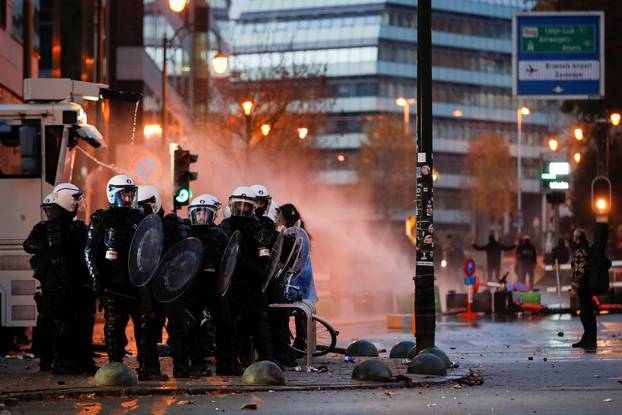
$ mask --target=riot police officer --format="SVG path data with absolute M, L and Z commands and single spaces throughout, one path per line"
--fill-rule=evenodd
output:
M 148 287 L 137 288 L 130 282 L 127 263 L 130 244 L 137 226 L 143 218 L 143 214 L 136 208 L 137 187 L 132 179 L 125 175 L 116 175 L 107 182 L 108 209 L 100 209 L 92 214 L 85 253 L 94 291 L 100 295 L 104 308 L 106 349 L 110 362 L 122 362 L 125 354 L 125 330 L 129 317 L 132 318 L 137 346 L 139 367 L 138 374 L 140 380 L 167 380 L 168 376 L 161 374 L 157 348 L 157 320 L 152 304 L 150 291 Z
M 166 303 L 159 303 L 153 300 L 158 318 L 159 334 L 164 323 L 163 319 L 169 319 L 166 326 L 169 337 L 168 343 L 170 347 L 170 352 L 173 362 L 173 374 L 175 378 L 183 378 L 194 377 L 190 369 L 188 357 L 188 327 L 183 296 L 176 300 Z M 143 185 L 138 187 L 138 207 L 147 215 L 154 213 L 162 217 L 164 232 L 163 252 L 165 253 L 176 243 L 188 237 L 188 229 L 183 220 L 177 215 L 173 213 L 165 214 L 158 189 L 151 185 Z
M 259 220 L 267 213 L 272 200 L 272 197 L 266 187 L 260 184 L 256 184 L 250 186 L 255 195 L 256 203 L 255 215 Z
M 217 198 L 209 194 L 202 194 L 194 199 L 189 206 L 188 211 L 191 225 L 190 230 L 190 235 L 200 239 L 204 246 L 204 254 L 202 267 L 193 284 L 186 294 L 186 302 L 188 310 L 192 317 L 190 321 L 190 334 L 191 338 L 190 351 L 192 366 L 202 368 L 204 362 L 199 341 L 201 337 L 201 323 L 203 311 L 206 307 L 213 321 L 216 331 L 216 374 L 221 375 L 240 375 L 244 372 L 237 360 L 234 344 L 233 322 L 227 299 L 217 293 L 217 277 L 221 260 L 227 244 L 227 235 L 214 223 L 220 204 Z
M 235 327 L 239 353 L 244 353 L 244 325 L 247 324 L 252 334 L 253 344 L 259 354 L 259 360 L 274 360 L 272 344 L 268 323 L 267 310 L 267 301 L 261 289 L 265 276 L 266 265 L 270 254 L 270 241 L 261 237 L 262 224 L 255 215 L 256 197 L 252 189 L 246 186 L 240 186 L 233 191 L 229 198 L 230 217 L 222 221 L 220 226 L 230 237 L 237 229 L 241 234 L 240 251 L 237 266 L 227 295 Z M 239 356 L 243 359 L 247 356 Z
M 90 348 L 85 348 L 84 328 L 81 316 L 85 311 L 78 302 L 77 306 L 74 299 L 81 295 L 89 279 L 83 255 L 86 236 L 86 225 L 81 221 L 74 220 L 81 195 L 79 190 L 61 188 L 45 197 L 41 206 L 47 219 L 36 225 L 24 243 L 24 250 L 34 255 L 31 260 L 36 279 L 41 283 L 42 295 L 39 302 L 38 335 L 41 348 L 41 370 L 52 370 L 56 373 L 63 374 L 94 373 L 97 369 L 90 355 Z

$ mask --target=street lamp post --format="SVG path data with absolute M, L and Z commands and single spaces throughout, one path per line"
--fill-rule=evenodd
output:
M 530 114 L 530 110 L 524 106 L 517 109 L 517 216 L 516 220 L 517 224 L 517 233 L 520 234 L 522 233 L 523 220 L 522 209 L 522 146 L 522 117 Z
M 403 108 L 403 115 L 404 131 L 405 135 L 409 135 L 410 117 L 410 105 L 411 105 L 416 103 L 416 99 L 411 99 L 403 97 L 400 97 L 395 100 L 397 105 Z

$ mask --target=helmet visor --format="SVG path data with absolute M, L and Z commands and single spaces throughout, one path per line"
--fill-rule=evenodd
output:
M 197 206 L 195 207 L 190 207 L 189 212 L 190 220 L 192 225 L 208 225 L 213 224 L 216 217 L 216 210 L 213 208 L 205 206 Z
M 113 207 L 119 207 L 131 208 L 137 206 L 137 186 L 124 186 L 113 189 L 115 190 Z
M 255 209 L 255 204 L 248 200 L 232 200 L 229 205 L 231 212 L 231 216 L 251 217 L 254 213 Z

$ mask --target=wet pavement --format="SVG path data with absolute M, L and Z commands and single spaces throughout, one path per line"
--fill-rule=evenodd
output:
M 328 373 L 285 372 L 289 387 L 282 390 L 273 388 L 247 390 L 205 387 L 228 380 L 216 377 L 203 379 L 193 394 L 192 388 L 179 388 L 180 383 L 152 384 L 152 388 L 173 388 L 168 394 L 151 393 L 146 389 L 138 396 L 105 397 L 87 394 L 78 399 L 23 401 L 8 409 L 14 414 L 37 413 L 105 414 L 150 413 L 160 414 L 229 412 L 237 414 L 246 403 L 257 403 L 257 411 L 273 414 L 340 413 L 434 413 L 478 414 L 482 413 L 611 414 L 622 414 L 622 315 L 599 315 L 599 346 L 593 354 L 569 347 L 580 336 L 580 324 L 577 317 L 563 316 L 536 316 L 513 319 L 498 319 L 482 318 L 474 323 L 465 323 L 456 318 L 442 318 L 437 323 L 437 343 L 464 370 L 471 368 L 482 375 L 485 384 L 478 386 L 459 385 L 455 382 L 404 389 L 386 388 L 366 389 L 349 378 L 353 365 L 344 363 L 338 356 L 318 361 L 316 366 L 327 365 Z M 381 319 L 376 318 L 368 321 L 348 324 L 334 323 L 340 331 L 340 345 L 345 345 L 355 338 L 365 338 L 388 350 L 398 341 L 412 338 L 410 332 L 387 331 Z M 19 363 L 32 365 L 30 369 L 7 373 L 7 361 L 3 360 L 0 369 L 0 386 L 18 389 L 27 386 L 34 388 L 42 384 L 51 385 L 60 378 L 37 373 L 33 361 Z M 406 369 L 397 361 L 393 363 L 394 372 Z M 72 379 L 61 379 L 66 383 L 55 387 L 70 387 Z M 230 378 L 231 385 L 240 382 Z M 311 387 L 296 388 L 304 384 Z

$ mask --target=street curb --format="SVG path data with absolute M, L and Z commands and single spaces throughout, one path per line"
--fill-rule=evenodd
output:
M 392 389 L 414 387 L 421 387 L 444 384 L 464 379 L 470 374 L 468 369 L 456 369 L 451 375 L 443 376 L 416 376 L 411 381 L 403 380 L 388 383 L 378 382 L 359 382 L 348 384 L 317 384 L 274 386 L 258 386 L 237 384 L 231 385 L 213 384 L 181 386 L 161 384 L 147 385 L 141 385 L 129 387 L 95 387 L 91 385 L 82 387 L 43 389 L 0 393 L 0 402 L 9 405 L 23 401 L 78 399 L 89 399 L 109 397 L 124 397 L 154 395 L 160 396 L 181 395 L 201 395 L 213 393 L 283 392 L 317 391 L 355 390 L 360 389 Z

